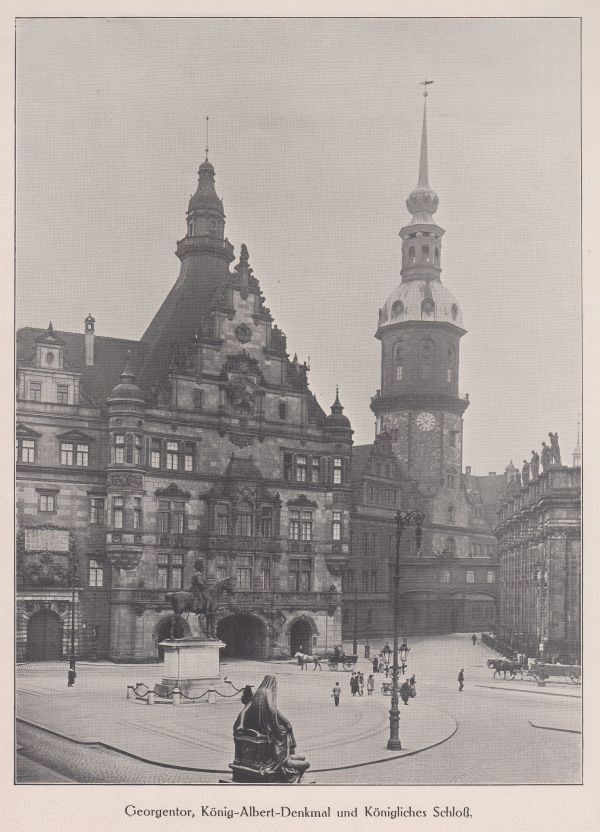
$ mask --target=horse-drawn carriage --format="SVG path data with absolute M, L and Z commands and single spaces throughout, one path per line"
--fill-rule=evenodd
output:
M 333 655 L 328 657 L 328 666 L 330 670 L 337 670 L 342 669 L 345 671 L 349 671 L 353 670 L 358 660 L 358 655 L 345 655 L 342 645 L 334 647 Z
M 542 683 L 553 677 L 558 678 L 562 677 L 574 684 L 580 684 L 582 671 L 581 666 L 575 665 L 549 664 L 539 662 L 534 664 L 529 668 L 528 675 L 536 681 Z
M 507 679 L 507 675 L 512 681 L 518 677 L 522 680 L 527 670 L 527 666 L 523 665 L 516 661 L 503 658 L 494 658 L 486 660 L 489 668 L 494 670 L 493 678 L 500 677 Z

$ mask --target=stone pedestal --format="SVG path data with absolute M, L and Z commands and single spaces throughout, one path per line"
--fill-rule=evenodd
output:
M 205 692 L 209 688 L 214 688 L 221 680 L 219 650 L 226 645 L 219 640 L 214 640 L 188 638 L 172 641 L 165 641 L 160 644 L 164 651 L 164 662 L 162 683 L 156 686 L 156 691 L 159 696 L 170 697 L 176 687 L 188 697 L 197 696 Z

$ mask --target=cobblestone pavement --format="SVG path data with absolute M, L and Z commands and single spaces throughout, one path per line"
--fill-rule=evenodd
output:
M 401 710 L 400 733 L 405 751 L 421 749 L 427 736 L 450 737 L 449 723 L 459 727 L 451 738 L 434 748 L 407 757 L 390 759 L 385 747 L 390 699 L 380 694 L 360 699 L 349 696 L 349 673 L 302 671 L 293 663 L 225 662 L 222 670 L 239 686 L 243 683 L 258 684 L 265 672 L 276 672 L 279 679 L 279 707 L 293 721 L 299 752 L 308 754 L 317 783 L 413 784 L 574 783 L 581 782 L 580 687 L 553 683 L 540 690 L 534 684 L 493 681 L 485 662 L 490 652 L 482 645 L 472 646 L 468 634 L 412 639 L 408 673 L 416 673 L 418 697 Z M 102 723 L 112 715 L 106 701 L 118 708 L 119 726 L 112 726 L 121 743 L 111 743 L 131 751 L 132 738 L 144 733 L 157 748 L 171 747 L 171 761 L 186 759 L 185 765 L 223 770 L 232 757 L 231 725 L 239 709 L 239 700 L 214 705 L 148 706 L 124 701 L 126 683 L 141 681 L 151 684 L 162 676 L 159 666 L 81 665 L 75 689 L 67 689 L 65 664 L 23 665 L 17 670 L 18 716 L 81 740 L 98 740 Z M 78 745 L 19 722 L 20 782 L 36 782 L 33 761 L 69 780 L 91 783 L 215 783 L 220 775 L 176 770 L 145 763 L 101 747 Z M 340 707 L 336 710 L 328 693 L 337 679 L 344 690 Z M 316 770 L 382 759 L 386 761 L 339 770 Z M 456 678 L 461 667 L 465 673 L 465 690 L 459 693 Z M 45 778 L 43 769 L 37 782 L 57 782 Z M 361 660 L 361 670 L 368 671 L 369 663 Z

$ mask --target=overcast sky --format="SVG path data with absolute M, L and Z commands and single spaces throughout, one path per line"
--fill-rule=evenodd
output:
M 579 23 L 576 19 L 175 20 L 19 20 L 17 42 L 17 324 L 82 332 L 85 315 L 93 313 L 98 334 L 139 339 L 178 275 L 175 242 L 185 235 L 185 213 L 204 154 L 205 115 L 210 115 L 210 154 L 227 217 L 226 233 L 238 252 L 243 241 L 275 321 L 288 335 L 288 350 L 311 363 L 310 386 L 328 413 L 337 384 L 358 445 L 374 440 L 374 419 L 368 404 L 379 386 L 380 343 L 374 338 L 379 308 L 400 280 L 400 229 L 409 219 L 404 201 L 417 182 L 423 79 L 434 79 L 428 100 L 430 183 L 441 199 L 436 219 L 445 229 L 442 280 L 461 302 L 467 335 L 462 339 L 460 388 L 472 401 L 465 415 L 464 463 L 476 473 L 501 472 L 511 457 L 517 464 L 553 430 L 559 431 L 564 459 L 570 463 L 580 411 L 580 214 Z

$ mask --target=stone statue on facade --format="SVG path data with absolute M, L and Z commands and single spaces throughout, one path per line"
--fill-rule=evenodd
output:
M 525 486 L 529 484 L 530 478 L 530 465 L 527 460 L 523 460 L 522 473 L 522 484 Z
M 561 456 L 560 449 L 558 441 L 558 434 L 555 432 L 549 432 L 549 436 L 551 445 L 552 461 L 554 465 L 561 466 Z
M 515 471 L 514 478 L 514 482 L 517 487 L 520 488 L 522 487 L 521 474 L 521 473 L 518 469 Z
M 539 473 L 540 459 L 539 454 L 535 450 L 531 450 L 532 456 L 530 465 L 531 475 L 531 479 L 535 480 L 539 477 Z
M 552 463 L 552 452 L 550 448 L 545 442 L 542 442 L 541 461 L 543 472 L 546 472 L 550 467 Z
M 167 600 L 171 602 L 174 615 L 172 620 L 171 633 L 171 641 L 173 638 L 177 621 L 184 613 L 195 613 L 199 620 L 202 615 L 205 621 L 204 633 L 206 638 L 210 640 L 217 640 L 216 625 L 216 614 L 222 601 L 222 595 L 227 594 L 230 598 L 235 594 L 234 581 L 230 576 L 216 582 L 213 586 L 209 587 L 204 576 L 204 565 L 202 559 L 197 559 L 194 565 L 195 570 L 192 576 L 190 589 L 172 592 L 166 595 Z

